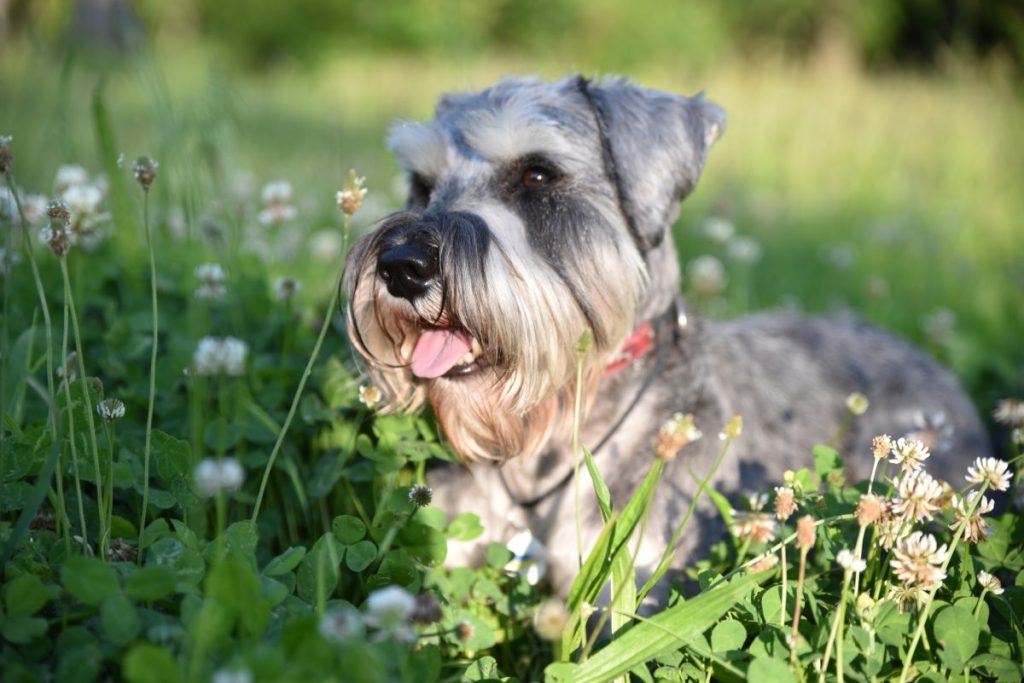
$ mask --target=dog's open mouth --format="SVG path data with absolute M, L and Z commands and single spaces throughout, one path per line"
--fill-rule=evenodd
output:
M 411 370 L 415 376 L 426 379 L 467 375 L 481 368 L 480 356 L 483 350 L 480 344 L 467 330 L 460 328 L 424 328 L 413 350 L 411 361 Z

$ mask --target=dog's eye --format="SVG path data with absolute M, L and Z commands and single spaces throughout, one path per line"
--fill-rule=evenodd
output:
M 536 167 L 532 167 L 525 170 L 522 175 L 521 182 L 524 187 L 532 189 L 543 187 L 550 181 L 551 175 L 545 170 Z

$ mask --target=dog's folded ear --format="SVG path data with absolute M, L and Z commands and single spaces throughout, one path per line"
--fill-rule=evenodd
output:
M 678 216 L 679 202 L 693 190 L 704 167 L 709 149 L 723 133 L 726 125 L 726 111 L 718 105 L 705 99 L 702 93 L 690 98 L 640 87 L 622 77 L 585 83 L 585 91 L 601 120 L 607 153 L 606 163 L 614 166 L 610 171 L 614 174 L 624 211 L 633 224 L 642 250 L 658 245 Z

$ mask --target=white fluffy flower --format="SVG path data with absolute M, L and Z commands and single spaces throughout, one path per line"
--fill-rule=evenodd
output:
M 947 545 L 938 546 L 935 536 L 918 531 L 899 542 L 893 552 L 894 556 L 890 563 L 895 575 L 906 585 L 916 585 L 927 589 L 935 587 L 945 579 L 946 573 L 940 566 L 946 559 Z
M 866 568 L 866 560 L 855 556 L 852 552 L 847 549 L 843 549 L 837 554 L 836 559 L 837 563 L 845 570 L 855 573 L 863 572 Z
M 108 398 L 100 402 L 97 406 L 97 412 L 104 420 L 111 421 L 121 418 L 125 415 L 125 406 L 121 400 L 114 398 Z
M 980 585 L 994 595 L 1000 595 L 1005 592 L 999 579 L 986 571 L 983 570 L 978 572 L 977 577 L 979 584 Z
M 713 256 L 704 255 L 690 262 L 687 267 L 687 272 L 694 289 L 697 293 L 703 296 L 713 296 L 720 293 L 724 288 L 727 280 L 725 270 L 721 262 Z
M 231 376 L 237 376 L 243 374 L 248 353 L 248 347 L 246 343 L 233 337 L 218 338 L 212 337 L 204 337 L 199 342 L 193 356 L 193 364 L 190 372 L 201 375 L 214 375 L 223 374 Z
M 727 254 L 730 260 L 738 263 L 751 264 L 756 263 L 761 260 L 762 250 L 758 241 L 750 237 L 744 236 L 738 236 L 729 241 L 727 248 Z
M 222 297 L 226 291 L 225 283 L 227 278 L 227 274 L 221 265 L 216 263 L 203 263 L 196 267 L 195 274 L 202 284 L 195 292 L 195 297 L 209 299 Z
M 967 482 L 978 484 L 986 483 L 993 489 L 999 491 L 1005 491 L 1009 488 L 1011 480 L 1011 472 L 1008 468 L 1008 462 L 990 457 L 988 458 L 977 458 L 973 466 L 968 467 Z
M 892 512 L 899 518 L 913 522 L 925 519 L 931 520 L 933 516 L 939 509 L 938 501 L 942 494 L 941 484 L 923 470 L 907 471 L 896 483 L 897 493 L 892 502 Z
M 239 490 L 245 478 L 244 468 L 235 458 L 212 459 L 208 458 L 201 461 L 197 466 L 194 473 L 194 481 L 199 495 L 203 497 L 211 497 L 220 492 L 233 492 Z
M 273 225 L 293 220 L 297 215 L 297 210 L 290 204 L 293 194 L 291 182 L 282 180 L 269 182 L 262 189 L 261 196 L 264 206 L 258 217 L 261 224 L 268 225 Z
M 89 179 L 88 174 L 82 166 L 76 165 L 62 165 L 57 170 L 54 181 L 54 189 L 57 194 L 61 194 L 67 189 L 75 186 L 87 184 Z
M 892 457 L 889 462 L 900 465 L 904 472 L 918 470 L 922 467 L 925 460 L 930 457 L 930 452 L 922 441 L 915 439 L 899 438 L 892 447 L 891 453 Z
M 366 603 L 366 622 L 380 631 L 385 635 L 389 635 L 400 641 L 409 642 L 416 637 L 410 626 L 410 621 L 416 607 L 416 600 L 414 596 L 402 587 L 395 585 L 375 591 L 368 596 Z

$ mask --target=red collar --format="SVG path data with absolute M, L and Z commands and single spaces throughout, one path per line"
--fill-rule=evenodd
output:
M 646 322 L 638 327 L 623 344 L 618 351 L 609 361 L 603 375 L 608 376 L 630 365 L 653 349 L 655 341 L 654 325 L 650 322 Z

